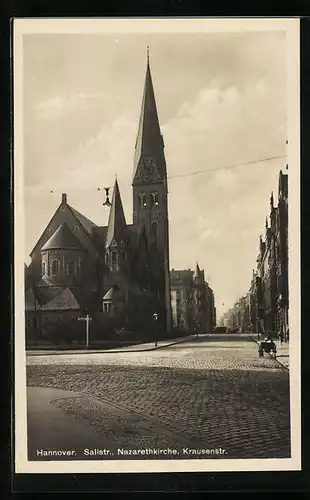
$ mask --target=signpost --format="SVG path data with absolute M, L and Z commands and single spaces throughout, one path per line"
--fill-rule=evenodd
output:
M 81 321 L 85 321 L 86 323 L 86 348 L 90 347 L 89 346 L 89 326 L 90 322 L 92 319 L 87 313 L 85 317 L 79 317 L 78 320 Z

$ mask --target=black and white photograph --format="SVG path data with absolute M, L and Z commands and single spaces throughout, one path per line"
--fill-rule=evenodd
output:
M 28 473 L 300 470 L 300 409 L 299 112 L 299 19 L 54 19 L 14 19 L 13 49 L 14 106 L 14 180 L 15 324 L 15 471 Z

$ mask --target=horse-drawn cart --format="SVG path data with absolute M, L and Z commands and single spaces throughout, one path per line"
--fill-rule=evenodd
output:
M 260 342 L 258 351 L 259 353 L 259 357 L 263 357 L 265 352 L 266 353 L 272 355 L 275 359 L 277 350 L 276 345 L 272 340 L 270 341 L 264 341 Z

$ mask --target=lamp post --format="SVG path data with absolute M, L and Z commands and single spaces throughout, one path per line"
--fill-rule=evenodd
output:
M 157 332 L 158 334 L 157 330 L 158 314 L 156 313 L 153 314 L 154 331 L 155 343 L 155 347 L 157 347 L 158 340 L 157 339 Z

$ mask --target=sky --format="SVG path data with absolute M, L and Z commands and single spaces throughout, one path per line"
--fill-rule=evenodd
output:
M 287 129 L 286 116 L 286 40 L 284 31 L 242 32 L 230 33 L 126 35 L 119 33 L 104 35 L 82 34 L 24 34 L 23 49 L 23 102 L 26 263 L 33 247 L 61 201 L 61 193 L 68 193 L 68 203 L 99 225 L 107 225 L 108 209 L 101 204 L 104 200 L 104 187 L 113 185 L 116 173 L 128 224 L 132 222 L 132 179 L 134 148 L 142 98 L 146 64 L 146 46 L 150 45 L 150 63 L 161 128 L 164 137 L 168 176 L 170 239 L 170 267 L 175 269 L 194 268 L 198 262 L 215 294 L 218 317 L 248 290 L 258 251 L 259 234 L 264 232 L 265 218 L 268 214 L 270 193 L 274 189 L 276 202 L 279 170 L 285 169 Z M 243 164 L 271 157 L 280 158 L 263 162 Z

